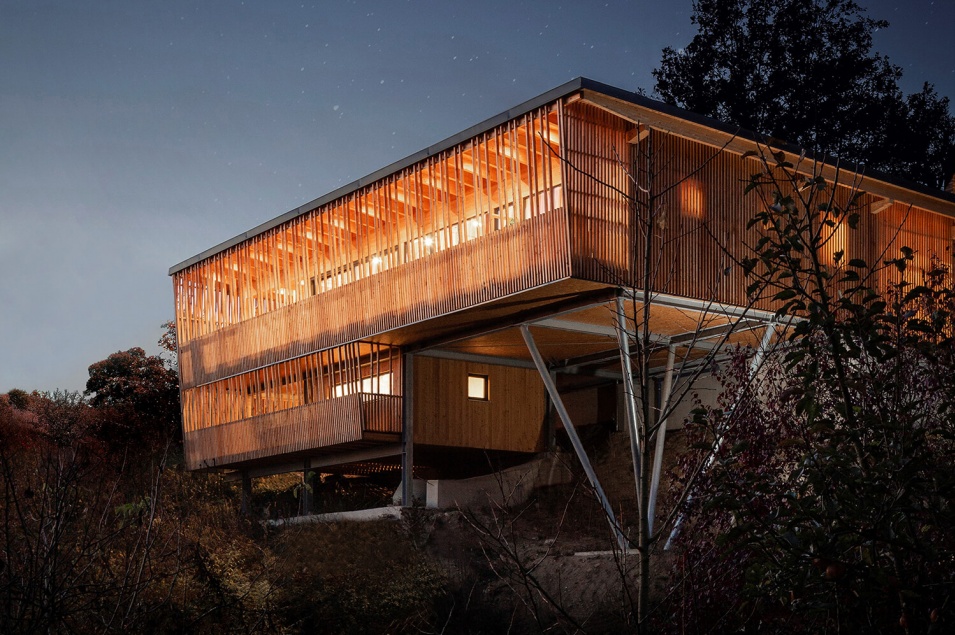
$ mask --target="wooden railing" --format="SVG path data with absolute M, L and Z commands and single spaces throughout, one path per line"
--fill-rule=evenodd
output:
M 362 440 L 365 432 L 400 434 L 402 402 L 401 396 L 357 393 L 217 426 L 198 429 L 185 435 L 186 462 L 189 469 L 223 467 L 246 461 L 322 448 Z
M 360 393 L 362 429 L 367 432 L 386 433 L 401 433 L 402 425 L 402 408 L 403 400 L 401 396 L 392 395 Z
M 300 302 L 229 327 L 185 344 L 180 351 L 180 368 L 182 384 L 185 389 L 377 334 L 406 325 L 474 306 L 568 277 L 570 273 L 567 215 L 562 208 L 445 250 L 309 298 Z

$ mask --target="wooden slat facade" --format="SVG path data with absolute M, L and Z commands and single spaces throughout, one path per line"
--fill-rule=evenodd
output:
M 563 150 L 570 166 L 565 190 L 570 218 L 573 277 L 652 290 L 678 296 L 738 306 L 746 305 L 747 280 L 732 260 L 752 255 L 749 249 L 759 238 L 759 228 L 746 229 L 748 222 L 763 205 L 757 193 L 743 194 L 751 175 L 763 169 L 759 161 L 654 128 L 641 134 L 637 123 L 625 120 L 580 99 L 564 107 L 565 141 Z M 857 257 L 873 265 L 898 255 L 903 244 L 917 251 L 914 270 L 908 272 L 909 280 L 918 279 L 920 269 L 927 270 L 933 254 L 952 267 L 953 218 L 898 202 L 880 210 L 880 199 L 865 193 L 855 205 L 861 215 L 858 229 L 821 227 L 823 264 L 835 267 L 834 253 L 844 251 L 842 263 Z M 843 173 L 844 182 L 835 191 L 835 203 L 845 209 L 852 194 L 852 174 Z M 644 285 L 644 234 L 651 231 L 652 266 L 649 284 Z M 875 283 L 883 287 L 900 278 L 893 268 Z
M 699 126 L 612 97 L 596 98 L 583 91 L 495 122 L 481 132 L 292 217 L 178 269 L 174 276 L 187 459 L 191 468 L 221 466 L 360 441 L 368 435 L 400 433 L 401 350 L 381 343 L 390 332 L 569 279 L 643 288 L 644 234 L 650 231 L 654 275 L 646 286 L 666 294 L 734 305 L 745 305 L 746 280 L 724 251 L 743 257 L 759 232 L 745 226 L 760 205 L 757 195 L 743 196 L 744 185 L 760 163 L 739 153 L 748 146 L 715 129 L 700 137 Z M 419 358 L 415 370 L 416 442 L 431 445 L 526 451 L 540 450 L 544 409 L 543 388 L 533 370 L 488 366 L 497 394 L 488 402 L 471 402 L 458 387 L 465 363 Z M 904 189 L 884 182 L 864 197 L 859 230 L 830 229 L 822 257 L 833 267 L 835 251 L 874 263 L 895 255 L 903 244 L 916 250 L 916 268 L 926 268 L 933 253 L 952 266 L 953 204 L 942 200 L 934 211 L 886 199 Z M 840 188 L 836 199 L 846 201 L 850 189 Z M 883 284 L 898 278 L 898 272 L 887 272 Z M 922 207 L 932 197 L 915 192 Z
M 380 287 L 400 288 L 404 295 L 391 308 L 413 319 L 427 319 L 457 306 L 457 288 L 471 294 L 487 288 L 485 300 L 498 296 L 493 287 L 511 285 L 520 288 L 551 278 L 568 254 L 566 244 L 552 244 L 562 236 L 559 220 L 547 222 L 562 206 L 558 113 L 554 106 L 527 115 L 386 178 L 333 203 L 311 211 L 175 274 L 174 283 L 180 342 L 185 357 L 182 372 L 185 386 L 208 382 L 208 372 L 223 376 L 217 368 L 269 347 L 270 342 L 257 339 L 261 332 L 230 328 L 294 306 L 309 310 L 285 311 L 271 326 L 286 325 L 297 333 L 296 344 L 305 332 L 313 339 L 325 340 L 327 332 L 345 331 L 347 340 L 353 339 L 355 298 L 371 299 Z M 323 315 L 321 323 L 310 320 L 319 301 L 307 301 L 314 297 L 347 307 L 342 313 Z M 212 346 L 212 352 L 192 350 L 192 342 L 229 332 L 225 346 Z M 511 244 L 522 239 L 535 241 L 540 258 L 520 257 L 530 245 Z M 471 246 L 446 263 L 434 257 L 463 244 Z M 364 280 L 372 281 L 336 297 L 328 293 Z M 380 324 L 370 326 L 384 331 L 398 324 L 383 317 Z M 476 269 L 454 265 L 467 253 Z M 316 350 L 306 345 L 307 350 L 276 354 L 281 358 Z M 204 362 L 192 377 L 194 358 Z M 383 275 L 396 270 L 395 278 Z M 287 331 L 280 341 L 289 342 Z
M 543 215 L 471 240 L 463 244 L 356 281 L 220 330 L 181 345 L 180 369 L 183 388 L 187 389 L 296 357 L 376 335 L 403 326 L 447 314 L 566 278 L 570 275 L 566 211 L 559 207 Z
M 629 160 L 629 139 L 636 127 L 626 121 L 591 106 L 577 102 L 564 108 L 565 143 L 563 149 L 567 162 L 567 204 L 570 215 L 570 233 L 573 277 L 624 285 L 628 285 L 630 268 L 630 247 L 634 241 L 633 228 L 630 222 L 631 208 L 627 198 L 634 190 L 625 169 Z

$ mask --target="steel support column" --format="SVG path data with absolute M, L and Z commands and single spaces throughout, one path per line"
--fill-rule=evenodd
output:
M 413 472 L 414 459 L 413 454 L 413 400 L 414 382 L 413 377 L 414 355 L 409 353 L 403 356 L 401 365 L 402 379 L 402 462 L 401 501 L 403 507 L 413 507 L 414 499 Z
M 653 532 L 655 516 L 655 510 L 661 475 L 666 432 L 667 428 L 675 362 L 676 346 L 671 345 L 668 350 L 666 369 L 663 381 L 662 393 L 663 393 L 662 403 L 659 411 L 661 420 L 656 430 L 656 442 L 652 475 L 647 510 L 649 534 Z
M 312 508 L 312 497 L 310 477 L 311 471 L 311 463 L 307 458 L 304 463 L 302 474 L 301 502 L 302 514 L 304 516 L 310 515 Z
M 625 406 L 632 459 L 637 505 L 637 509 L 643 509 L 642 499 L 641 472 L 642 468 L 641 455 L 641 442 L 637 414 L 629 346 L 629 334 L 625 311 L 625 299 L 621 297 L 616 297 L 616 333 L 618 340 L 619 353 L 623 378 Z
M 769 321 L 760 344 L 751 362 L 748 374 L 748 383 L 752 382 L 763 363 L 770 346 L 772 339 L 776 333 L 776 321 Z M 701 469 L 701 473 L 706 471 L 715 462 L 716 456 L 726 438 L 722 435 L 718 435 L 713 445 L 712 450 Z M 685 519 L 684 514 L 680 513 L 663 549 L 669 550 L 678 534 Z M 729 410 L 730 414 L 734 411 L 742 398 L 744 387 L 740 391 L 734 403 Z M 691 493 L 687 498 L 688 505 L 694 498 Z
M 549 395 L 563 423 L 571 443 L 596 494 L 604 510 L 612 530 L 616 537 L 619 548 L 623 551 L 628 550 L 629 544 L 616 520 L 611 507 L 573 425 L 571 419 L 548 369 L 537 347 L 529 328 L 526 324 L 521 324 L 522 335 Z
M 251 477 L 248 471 L 244 470 L 240 473 L 241 481 L 241 512 L 243 516 L 247 516 L 251 515 L 252 509 L 251 505 L 252 489 L 252 484 Z

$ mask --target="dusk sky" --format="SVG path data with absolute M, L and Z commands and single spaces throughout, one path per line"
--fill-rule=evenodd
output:
M 454 2 L 384 1 L 380 2 L 176 1 L 0 0 L 0 390 L 84 389 L 89 365 L 117 351 L 139 346 L 155 354 L 161 323 L 174 317 L 169 267 L 244 231 L 573 78 L 581 75 L 629 90 L 653 88 L 651 73 L 665 46 L 682 47 L 691 40 L 690 0 L 583 2 Z M 890 20 L 891 27 L 877 34 L 875 48 L 904 69 L 903 91 L 910 93 L 931 81 L 939 93 L 955 99 L 955 0 L 860 1 L 872 17 Z

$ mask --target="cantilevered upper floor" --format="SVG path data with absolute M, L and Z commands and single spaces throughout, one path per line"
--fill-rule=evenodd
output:
M 757 201 L 743 197 L 744 184 L 757 165 L 746 153 L 761 146 L 760 137 L 625 91 L 579 78 L 171 267 L 175 295 L 187 454 L 192 467 L 232 465 L 333 445 L 393 439 L 401 431 L 402 351 L 436 336 L 444 328 L 466 329 L 471 312 L 483 307 L 502 319 L 533 306 L 534 298 L 566 298 L 618 287 L 639 288 L 732 306 L 747 303 L 743 272 L 731 264 L 754 236 L 747 227 Z M 913 247 L 924 263 L 934 254 L 951 264 L 955 196 L 843 170 L 837 197 L 849 198 L 850 184 L 863 192 L 860 230 L 847 235 L 839 226 L 825 248 L 830 259 L 838 252 L 873 261 L 893 245 Z M 642 268 L 648 244 L 655 255 L 655 276 L 645 277 Z M 522 449 L 534 449 L 534 434 L 513 442 Z M 652 205 L 652 224 L 635 211 L 641 205 Z M 834 180 L 836 167 L 813 165 Z

